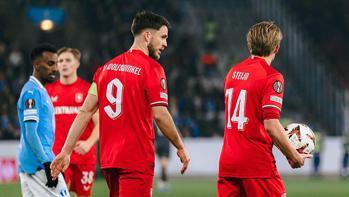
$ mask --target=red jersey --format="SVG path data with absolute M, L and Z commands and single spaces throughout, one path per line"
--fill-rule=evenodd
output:
M 141 171 L 145 173 L 153 175 L 155 155 L 154 148 L 154 132 L 152 124 L 152 111 L 151 107 L 159 105 L 168 106 L 166 78 L 163 68 L 160 64 L 139 50 L 130 50 L 114 58 L 98 69 L 95 74 L 93 80 L 97 87 L 99 107 L 100 123 L 100 156 L 101 168 L 120 168 Z
M 56 124 L 55 135 L 55 139 L 53 148 L 53 152 L 57 155 L 61 150 L 64 144 L 68 134 L 69 130 L 83 103 L 87 95 L 90 84 L 82 79 L 78 78 L 77 81 L 72 84 L 66 85 L 62 84 L 59 80 L 53 83 L 46 85 L 47 91 L 51 98 L 55 111 L 55 120 Z M 89 152 L 84 155 L 78 154 L 73 151 L 71 155 L 71 164 L 96 164 L 96 146 L 94 145 Z M 84 140 L 88 139 L 91 134 L 94 127 L 92 120 L 91 120 L 84 131 L 79 140 Z
M 224 92 L 225 90 L 225 115 L 226 121 L 223 145 L 220 158 L 219 169 L 219 177 L 250 178 L 262 178 L 271 177 L 276 171 L 275 160 L 272 151 L 273 142 L 264 127 L 263 119 L 278 119 L 282 108 L 283 92 L 283 88 L 284 80 L 282 75 L 277 71 L 266 63 L 264 59 L 255 57 L 251 57 L 231 68 L 225 79 Z

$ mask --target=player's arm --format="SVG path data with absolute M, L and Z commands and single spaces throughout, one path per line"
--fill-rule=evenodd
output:
M 168 110 L 165 106 L 153 106 L 152 109 L 153 114 L 153 118 L 156 122 L 160 130 L 169 140 L 177 149 L 177 154 L 183 164 L 181 171 L 182 175 L 185 172 L 188 166 L 190 159 L 183 142 L 176 128 L 173 120 Z
M 68 135 L 67 140 L 66 140 L 61 152 L 64 152 L 68 154 L 71 154 L 76 143 L 85 129 L 87 125 L 91 119 L 93 115 L 97 110 L 98 106 L 98 101 L 97 96 L 89 94 L 88 94 L 82 107 L 77 116 L 74 120 L 70 128 Z
M 22 100 L 23 100 L 23 118 L 25 130 L 25 136 L 26 140 L 30 146 L 36 156 L 42 164 L 46 162 L 50 162 L 50 161 L 44 150 L 42 143 L 38 134 L 38 129 L 40 112 L 41 104 L 40 106 L 41 101 L 41 97 L 39 92 L 36 90 L 30 90 L 25 92 L 24 92 Z
M 47 180 L 46 186 L 51 187 L 56 187 L 58 183 L 58 180 L 52 180 L 52 176 L 50 170 L 50 166 L 51 162 L 47 156 L 46 155 L 39 137 L 37 133 L 38 133 L 37 128 L 38 130 L 38 123 L 37 121 L 29 120 L 31 121 L 26 121 L 24 122 L 26 131 L 26 136 L 25 136 L 31 148 L 36 156 L 42 164 L 44 167 L 45 173 Z
M 87 153 L 96 142 L 98 141 L 99 137 L 99 115 L 98 111 L 92 116 L 92 120 L 94 124 L 94 127 L 89 138 L 83 141 L 83 140 L 77 142 L 75 146 L 74 151 L 78 153 L 83 155 Z
M 36 156 L 42 164 L 48 162 L 50 162 L 49 158 L 46 155 L 44 150 L 40 139 L 38 135 L 38 122 L 34 120 L 29 120 L 24 122 L 26 131 L 26 136 L 25 136 L 31 148 Z
M 97 111 L 98 107 L 98 100 L 97 96 L 92 94 L 88 94 L 80 111 L 73 122 L 71 126 L 69 131 L 68 136 L 63 147 L 61 151 L 54 160 L 51 165 L 52 176 L 55 178 L 57 177 L 59 173 L 65 171 L 69 164 L 70 160 L 69 156 L 73 150 L 76 143 L 85 129 L 88 123 L 91 119 L 93 115 Z
M 272 75 L 268 76 L 263 92 L 262 105 L 262 114 L 264 122 L 264 126 L 267 132 L 272 139 L 274 143 L 287 158 L 292 168 L 296 168 L 300 167 L 304 165 L 304 159 L 310 156 L 308 155 L 299 154 L 298 152 L 287 139 L 286 133 L 283 127 L 279 121 L 280 116 L 282 107 L 284 90 L 284 80 L 282 75 L 278 73 Z
M 311 158 L 311 155 L 307 154 L 300 154 L 292 145 L 288 140 L 286 134 L 283 127 L 279 121 L 278 119 L 265 119 L 264 122 L 264 126 L 269 135 L 273 140 L 274 143 L 286 157 L 293 168 L 298 168 L 304 165 L 304 162 L 305 158 Z
M 25 136 L 26 140 L 33 151 L 35 155 L 43 166 L 47 180 L 46 186 L 51 187 L 56 187 L 58 183 L 58 180 L 52 180 L 52 176 L 50 172 L 50 166 L 51 162 L 46 154 L 40 138 L 38 134 L 39 117 L 40 109 L 40 98 L 41 100 L 40 93 L 34 90 L 26 92 L 23 96 L 25 103 L 25 109 L 23 110 L 24 118 Z

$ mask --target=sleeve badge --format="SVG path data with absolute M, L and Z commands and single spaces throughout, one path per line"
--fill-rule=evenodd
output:
M 25 105 L 26 109 L 33 109 L 35 106 L 35 100 L 33 99 L 28 99 L 25 101 Z
M 278 80 L 273 83 L 273 88 L 276 93 L 281 94 L 283 91 L 283 84 Z
M 163 90 L 166 90 L 167 88 L 167 83 L 165 78 L 161 78 L 160 81 L 160 85 Z

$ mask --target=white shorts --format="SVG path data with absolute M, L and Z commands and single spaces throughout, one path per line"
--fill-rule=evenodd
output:
M 33 174 L 19 173 L 21 185 L 22 195 L 24 197 L 50 197 L 48 196 L 57 197 L 70 197 L 70 195 L 63 177 L 62 174 L 59 174 L 57 187 L 53 188 L 50 188 L 46 186 L 47 180 L 44 170 L 40 170 Z

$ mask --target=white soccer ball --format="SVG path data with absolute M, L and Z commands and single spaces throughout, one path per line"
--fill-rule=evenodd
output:
M 299 153 L 312 154 L 315 148 L 315 135 L 314 133 L 307 125 L 303 124 L 295 123 L 291 123 L 285 128 L 288 138 L 292 145 L 296 148 Z

